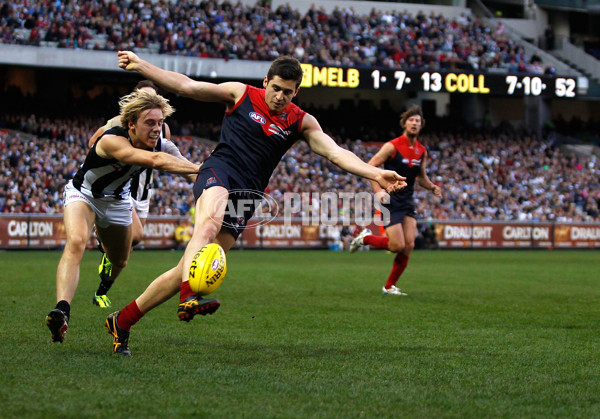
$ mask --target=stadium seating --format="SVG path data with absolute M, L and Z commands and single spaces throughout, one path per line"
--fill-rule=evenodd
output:
M 461 69 L 483 71 L 490 69 L 517 72 L 545 72 L 545 66 L 526 55 L 523 45 L 467 13 L 457 17 L 437 13 L 385 11 L 374 9 L 367 13 L 360 14 L 351 8 L 337 9 L 327 12 L 322 8 L 313 7 L 302 13 L 288 6 L 281 5 L 272 10 L 267 4 L 256 5 L 210 1 L 193 4 L 187 1 L 150 3 L 138 2 L 94 2 L 88 0 L 81 2 L 50 3 L 27 6 L 17 2 L 5 2 L 0 19 L 0 43 L 76 49 L 105 50 L 131 49 L 138 52 L 168 54 L 184 56 L 269 61 L 281 54 L 293 55 L 304 62 L 313 64 L 363 67 L 368 66 L 438 70 L 443 69 Z
M 521 220 L 600 221 L 600 182 L 598 162 L 595 156 L 564 152 L 558 145 L 555 132 L 549 132 L 542 137 L 505 127 L 499 130 L 427 131 L 421 140 L 430 150 L 428 169 L 431 179 L 443 187 L 443 199 L 434 198 L 421 188 L 416 188 L 418 212 L 424 219 L 493 220 Z M 83 161 L 87 151 L 87 140 L 100 121 L 80 117 L 77 124 L 68 120 L 49 121 L 32 115 L 0 116 L 0 152 L 0 212 L 25 212 L 58 213 L 62 211 L 62 188 Z M 266 191 L 282 206 L 286 192 L 313 192 L 370 191 L 370 185 L 365 180 L 344 172 L 309 150 L 305 142 L 298 142 L 284 157 L 276 170 Z M 151 214 L 186 215 L 191 205 L 191 185 L 178 176 L 162 175 L 156 177 L 154 186 L 155 194 Z M 375 141 L 393 139 L 393 126 L 382 127 L 379 132 L 361 133 L 363 139 L 345 132 L 339 124 L 323 128 L 338 141 L 356 153 L 364 160 L 368 160 L 381 145 Z M 212 147 L 209 142 L 180 140 L 178 144 L 183 154 L 192 161 L 202 161 L 209 155 Z M 218 125 L 202 128 L 204 132 L 218 132 Z M 431 127 L 444 125 L 433 121 Z M 191 124 L 185 131 L 195 129 Z M 45 138 L 36 135 L 43 132 Z

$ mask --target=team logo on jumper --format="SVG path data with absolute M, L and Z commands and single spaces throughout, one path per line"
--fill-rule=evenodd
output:
M 287 122 L 288 114 L 287 112 L 283 112 L 281 113 L 276 117 L 280 120 L 285 122 L 286 120 Z
M 216 183 L 217 181 L 215 177 L 213 176 L 209 178 L 208 178 L 206 182 L 205 186 L 209 186 Z
M 261 124 L 265 124 L 266 122 L 266 118 L 260 114 L 259 114 L 255 112 L 251 112 L 249 115 L 252 120 L 256 122 Z
M 419 160 L 421 159 L 413 159 L 403 158 L 402 161 L 402 163 L 407 165 L 410 167 L 416 166 L 420 166 L 421 161 Z
M 268 131 L 275 135 L 276 135 L 280 137 L 286 141 L 287 137 L 291 134 L 291 131 L 287 130 L 285 130 L 275 124 L 270 124 Z

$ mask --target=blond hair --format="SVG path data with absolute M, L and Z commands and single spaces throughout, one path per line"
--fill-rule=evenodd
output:
M 147 110 L 159 108 L 162 112 L 164 120 L 165 119 L 174 113 L 175 109 L 170 105 L 168 100 L 155 92 L 144 90 L 137 90 L 123 97 L 119 100 L 120 114 L 120 122 L 122 127 L 127 129 L 129 122 L 136 123 L 141 113 Z

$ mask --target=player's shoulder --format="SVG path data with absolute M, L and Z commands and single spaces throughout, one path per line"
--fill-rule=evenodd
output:
M 423 152 L 423 153 L 427 153 L 427 147 L 423 144 L 417 140 L 415 145 L 417 149 Z
M 113 135 L 128 138 L 128 133 L 121 125 L 110 128 L 104 132 L 104 135 Z
M 231 82 L 225 82 L 218 85 L 223 88 L 236 100 L 243 96 L 247 94 L 255 94 L 259 93 L 261 89 L 255 87 L 241 82 L 229 81 Z
M 105 131 L 112 128 L 117 127 L 121 127 L 121 118 L 120 116 L 116 116 L 107 121 L 103 128 L 104 128 Z
M 402 135 L 388 141 L 384 144 L 396 148 L 408 143 L 408 139 L 403 135 Z

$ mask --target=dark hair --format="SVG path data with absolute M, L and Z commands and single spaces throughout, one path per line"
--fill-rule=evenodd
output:
M 423 115 L 422 109 L 417 105 L 412 105 L 408 110 L 401 114 L 400 123 L 401 128 L 405 130 L 405 125 L 407 120 L 411 117 L 417 115 L 421 116 L 421 129 L 425 127 L 425 119 Z
M 303 71 L 299 61 L 296 58 L 288 56 L 282 56 L 274 60 L 269 69 L 267 76 L 267 81 L 272 80 L 275 76 L 279 76 L 282 80 L 292 80 L 296 81 L 296 87 L 300 86 L 303 76 Z
M 157 94 L 158 92 L 158 88 L 152 81 L 148 80 L 143 80 L 139 82 L 138 82 L 134 88 L 133 91 L 137 91 L 138 90 L 146 87 L 150 87 L 154 89 Z

